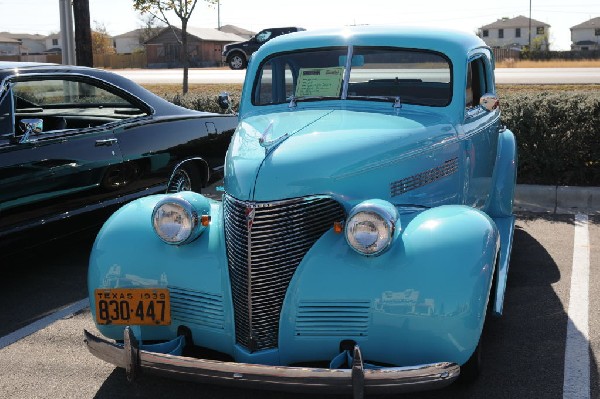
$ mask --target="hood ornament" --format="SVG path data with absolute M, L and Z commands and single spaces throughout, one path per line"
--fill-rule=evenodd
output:
M 285 134 L 272 140 L 267 140 L 267 135 L 272 134 L 273 128 L 273 121 L 271 121 L 267 127 L 261 135 L 259 139 L 259 143 L 265 150 L 265 156 L 269 154 L 274 148 L 282 142 L 286 140 L 290 136 L 290 132 Z

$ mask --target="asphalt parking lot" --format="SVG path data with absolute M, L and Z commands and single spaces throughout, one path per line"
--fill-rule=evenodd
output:
M 405 396 L 413 398 L 600 398 L 598 363 L 600 356 L 600 295 L 596 288 L 600 282 L 600 216 L 577 216 L 586 218 L 585 224 L 572 215 L 558 215 L 518 213 L 503 318 L 488 318 L 484 335 L 483 348 L 484 370 L 476 382 L 468 386 L 456 384 L 442 390 Z M 125 372 L 101 361 L 90 354 L 84 346 L 82 332 L 84 328 L 96 332 L 87 306 L 86 295 L 86 266 L 93 233 L 41 248 L 26 254 L 1 258 L 4 284 L 0 296 L 0 397 L 13 398 L 156 398 L 160 397 L 179 398 L 195 396 L 210 398 L 296 398 L 308 396 L 273 392 L 262 392 L 187 383 L 153 377 L 143 377 L 132 385 L 126 381 Z M 573 286 L 573 269 L 587 256 L 587 271 L 577 271 L 577 276 L 588 275 L 586 286 Z M 581 309 L 587 309 L 582 321 Z M 573 314 L 570 304 L 576 307 Z

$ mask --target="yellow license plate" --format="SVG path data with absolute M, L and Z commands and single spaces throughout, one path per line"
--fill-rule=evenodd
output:
M 122 325 L 169 325 L 171 322 L 169 290 L 164 288 L 148 289 L 121 288 L 117 289 L 95 289 L 95 300 L 96 320 L 98 324 L 109 325 L 109 324 Z

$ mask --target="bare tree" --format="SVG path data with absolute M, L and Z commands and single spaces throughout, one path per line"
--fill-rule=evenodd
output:
M 151 14 L 140 14 L 139 19 L 140 26 L 140 30 L 139 41 L 141 45 L 150 39 L 155 36 L 166 26 L 159 20 Z
M 104 24 L 94 20 L 94 28 L 91 33 L 92 37 L 92 43 L 91 47 L 94 54 L 102 54 L 102 55 L 115 53 L 115 49 L 113 45 L 113 41 L 106 28 Z
M 181 46 L 181 59 L 183 66 L 183 86 L 182 91 L 185 95 L 188 91 L 189 57 L 187 28 L 188 22 L 196 6 L 198 0 L 133 0 L 134 8 L 143 14 L 148 13 L 154 16 L 155 18 L 169 26 L 172 30 L 175 37 Z M 179 19 L 181 23 L 181 39 L 177 34 L 167 16 L 172 11 Z M 219 0 L 202 0 L 212 5 L 216 4 Z

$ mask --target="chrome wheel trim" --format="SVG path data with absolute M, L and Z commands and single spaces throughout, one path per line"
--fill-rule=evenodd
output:
M 183 191 L 191 191 L 192 184 L 191 179 L 188 173 L 183 169 L 178 169 L 171 180 L 167 189 L 167 193 L 175 193 Z
M 232 57 L 230 61 L 230 66 L 235 69 L 241 69 L 243 65 L 243 61 L 241 57 L 242 56 L 236 55 Z

